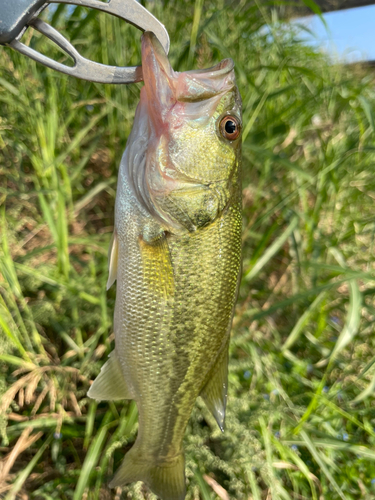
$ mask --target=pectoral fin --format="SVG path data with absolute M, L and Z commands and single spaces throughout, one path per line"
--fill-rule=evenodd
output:
M 228 347 L 226 347 L 219 356 L 219 357 L 212 371 L 209 379 L 200 394 L 208 408 L 216 420 L 222 432 L 224 432 L 224 422 L 227 397 L 228 377 Z
M 150 291 L 164 300 L 171 298 L 174 292 L 174 277 L 170 254 L 166 236 L 163 231 L 156 237 L 147 241 L 144 236 L 140 237 L 139 242 L 142 260 L 143 274 L 144 281 Z
M 118 239 L 116 231 L 114 231 L 111 241 L 108 254 L 109 268 L 109 274 L 106 288 L 109 289 L 117 278 L 118 256 Z
M 97 400 L 109 400 L 107 401 L 126 399 L 133 399 L 131 394 L 124 379 L 120 363 L 116 351 L 112 351 L 108 360 L 103 366 L 99 374 L 90 388 L 87 395 L 91 398 Z

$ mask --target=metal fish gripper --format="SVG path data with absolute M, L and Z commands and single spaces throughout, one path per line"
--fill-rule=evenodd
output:
M 45 0 L 0 0 L 0 44 L 8 46 L 50 68 L 75 77 L 94 82 L 118 84 L 125 83 L 135 83 L 143 80 L 142 66 L 125 67 L 111 66 L 98 63 L 85 58 L 80 54 L 69 41 L 54 28 L 38 17 L 39 15 L 50 2 Z M 150 31 L 154 33 L 168 54 L 170 43 L 169 36 L 165 26 L 136 0 L 111 0 L 107 2 L 100 0 L 53 0 L 53 3 L 59 3 L 80 6 L 99 10 L 116 16 L 143 31 Z M 74 62 L 74 66 L 68 66 L 58 62 L 40 53 L 20 41 L 28 27 L 32 27 L 50 39 L 72 58 Z

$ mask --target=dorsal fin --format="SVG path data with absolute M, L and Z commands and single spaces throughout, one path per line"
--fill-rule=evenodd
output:
M 108 264 L 109 274 L 106 288 L 109 289 L 117 278 L 118 258 L 118 239 L 116 229 L 113 233 L 109 248 L 108 255 Z

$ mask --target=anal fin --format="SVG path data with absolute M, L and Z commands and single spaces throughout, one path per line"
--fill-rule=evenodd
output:
M 108 254 L 108 258 L 109 274 L 106 288 L 109 289 L 117 278 L 118 256 L 118 240 L 117 233 L 118 232 L 114 231 L 109 248 Z
M 213 368 L 210 373 L 210 377 L 208 381 L 201 391 L 200 395 L 203 399 L 206 405 L 216 420 L 221 431 L 224 432 L 224 423 L 227 398 L 228 378 L 228 343 L 220 354 Z
M 99 374 L 88 391 L 87 395 L 91 398 L 97 400 L 109 400 L 107 401 L 126 399 L 133 399 L 125 381 L 121 368 L 120 362 L 115 349 L 109 356 L 108 361 L 103 366 Z

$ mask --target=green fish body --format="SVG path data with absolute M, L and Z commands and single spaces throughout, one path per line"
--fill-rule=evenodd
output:
M 142 40 L 142 65 L 145 84 L 120 169 L 116 201 L 115 230 L 111 248 L 108 287 L 117 279 L 117 293 L 114 322 L 116 347 L 89 391 L 89 396 L 99 400 L 135 399 L 139 413 L 139 428 L 136 442 L 126 455 L 110 486 L 122 486 L 130 482 L 142 480 L 163 500 L 182 500 L 185 496 L 184 458 L 182 440 L 196 398 L 201 395 L 223 431 L 227 389 L 228 345 L 241 268 L 241 209 L 240 156 L 241 100 L 235 82 L 232 60 L 226 59 L 213 68 L 182 73 L 174 72 L 161 46 L 153 34 L 145 33 Z

